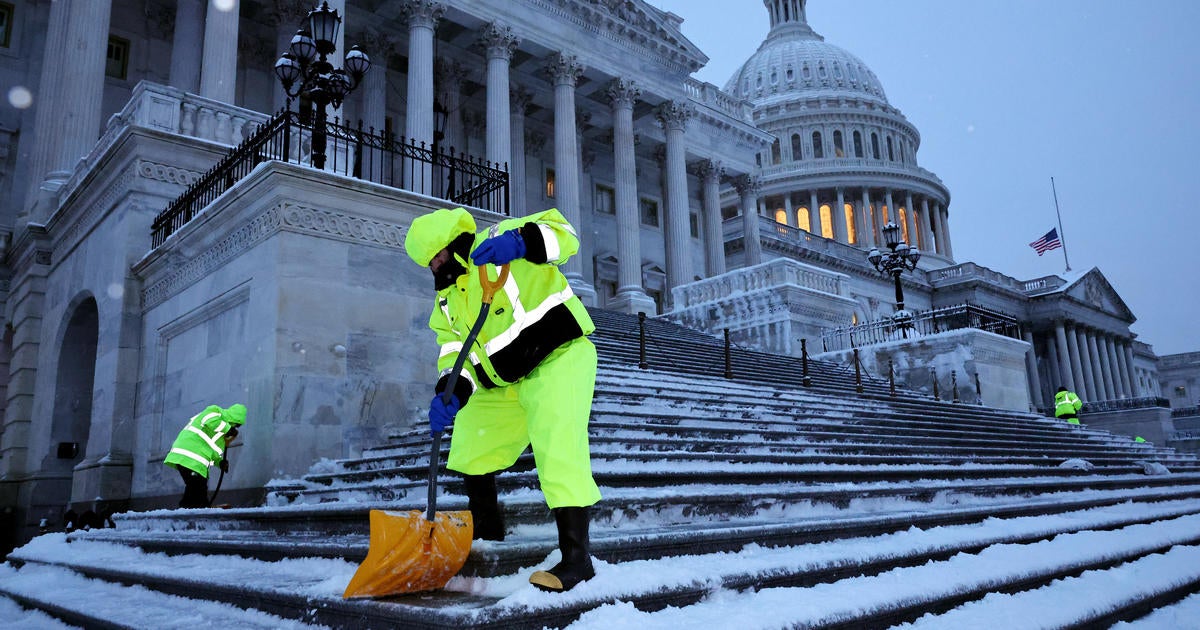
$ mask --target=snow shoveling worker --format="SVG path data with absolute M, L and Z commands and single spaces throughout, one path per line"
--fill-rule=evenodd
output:
M 210 467 L 216 463 L 224 473 L 228 471 L 228 461 L 225 456 L 225 450 L 238 434 L 238 428 L 245 423 L 247 410 L 243 404 L 234 404 L 225 410 L 217 405 L 211 405 L 191 418 L 175 440 L 163 464 L 177 468 L 184 482 L 185 488 L 179 507 L 184 508 L 209 508 L 209 498 L 207 494 L 207 481 Z
M 1055 396 L 1055 414 L 1056 418 L 1066 420 L 1069 424 L 1079 425 L 1078 413 L 1081 409 L 1083 403 L 1074 392 L 1070 391 L 1065 387 L 1060 386 Z
M 587 337 L 596 327 L 558 267 L 579 249 L 577 233 L 556 208 L 518 219 L 508 219 L 477 235 L 475 219 L 464 208 L 438 210 L 414 219 L 406 237 L 405 250 L 415 262 L 432 270 L 436 297 L 429 323 L 439 344 L 438 379 L 428 415 L 433 435 L 453 425 L 447 468 L 463 474 L 476 539 L 504 540 L 504 518 L 497 498 L 496 473 L 513 465 L 525 449 L 531 445 L 541 490 L 556 522 L 562 560 L 548 571 L 535 571 L 529 582 L 544 591 L 563 592 L 595 575 L 589 550 L 589 508 L 602 498 L 591 471 L 588 425 L 597 369 L 597 350 Z M 481 313 L 482 291 L 478 275 L 490 265 L 509 265 L 510 276 L 495 296 L 476 341 L 466 350 L 462 344 Z M 458 353 L 469 353 L 446 404 L 442 397 Z

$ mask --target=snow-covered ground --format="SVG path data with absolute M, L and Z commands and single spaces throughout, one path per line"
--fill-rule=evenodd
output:
M 597 562 L 597 577 L 565 594 L 540 593 L 525 581 L 532 567 L 501 577 L 452 579 L 446 589 L 497 599 L 491 610 L 543 610 L 583 601 L 603 603 L 570 626 L 577 629 L 710 627 L 773 628 L 831 621 L 869 611 L 922 601 L 934 594 L 985 588 L 1006 576 L 1049 574 L 1064 566 L 1084 566 L 1098 561 L 1165 549 L 1106 570 L 1090 570 L 1030 591 L 1008 595 L 993 594 L 940 615 L 928 615 L 903 628 L 1054 628 L 1119 605 L 1133 594 L 1159 592 L 1182 580 L 1200 578 L 1200 514 L 1200 499 L 1149 504 L 1129 503 L 1050 516 L 986 520 L 978 524 L 907 530 L 887 535 L 777 548 L 750 545 L 738 551 L 615 563 Z M 189 575 L 202 580 L 304 596 L 314 602 L 337 600 L 357 565 L 341 560 L 310 558 L 274 562 L 198 555 L 167 556 L 109 543 L 67 540 L 64 534 L 46 534 L 14 552 L 15 557 L 43 563 L 73 563 L 100 568 L 118 567 L 145 577 Z M 138 586 L 127 587 L 86 579 L 63 569 L 31 563 L 19 569 L 0 565 L 0 587 L 23 595 L 50 598 L 65 591 L 94 604 L 105 618 L 145 628 L 307 628 L 301 623 L 227 605 L 163 595 Z M 990 545 L 980 553 L 958 553 L 947 559 L 805 588 L 725 589 L 726 579 L 844 566 L 946 549 L 980 541 Z M 675 587 L 706 588 L 711 594 L 698 604 L 646 613 L 626 601 L 633 594 Z M 1123 628 L 1200 628 L 1200 599 L 1195 596 Z M 38 614 L 14 612 L 5 600 L 2 619 L 18 619 L 21 628 L 69 627 Z M 1069 532 L 1033 543 L 1007 543 L 1059 531 Z M 474 604 L 459 611 L 468 617 L 479 612 Z M 538 567 L 558 561 L 554 551 Z M 1125 524 L 1132 519 L 1153 521 L 1140 524 Z

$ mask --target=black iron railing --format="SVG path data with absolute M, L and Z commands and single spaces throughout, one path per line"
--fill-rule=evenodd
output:
M 327 141 L 325 170 L 446 200 L 452 205 L 469 206 L 506 215 L 510 215 L 507 165 L 498 165 L 460 153 L 455 155 L 452 147 L 444 148 L 430 146 L 400 137 L 376 134 L 373 129 L 345 126 L 335 121 L 326 124 Z M 298 112 L 284 111 L 267 121 L 219 161 L 156 217 L 152 225 L 152 245 L 157 247 L 238 181 L 245 177 L 261 162 L 272 160 L 312 166 L 311 142 L 313 130 L 311 122 L 303 119 Z
M 969 328 L 981 330 L 1013 338 L 1020 338 L 1019 323 L 1014 316 L 971 304 L 964 304 L 919 312 L 902 319 L 888 318 L 854 326 L 830 329 L 822 334 L 823 351 L 843 350 L 878 343 L 926 336 L 952 330 Z
M 1193 406 L 1184 408 L 1172 409 L 1171 414 L 1172 418 L 1179 418 L 1200 416 L 1200 406 Z
M 1163 397 L 1147 397 L 1131 398 L 1100 401 L 1085 402 L 1080 410 L 1079 415 L 1095 413 L 1153 408 L 1169 408 L 1169 401 Z M 1043 407 L 1038 410 L 1048 416 L 1054 416 L 1054 407 Z

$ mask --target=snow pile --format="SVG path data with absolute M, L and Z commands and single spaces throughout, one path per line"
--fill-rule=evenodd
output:
M 1158 462 L 1142 461 L 1138 460 L 1135 464 L 1139 464 L 1143 466 L 1144 474 L 1151 476 L 1156 476 L 1169 475 L 1170 471 L 1166 466 Z
M 1058 468 L 1089 471 L 1095 468 L 1094 464 L 1083 459 L 1077 458 L 1073 458 L 1065 461 L 1060 464 Z

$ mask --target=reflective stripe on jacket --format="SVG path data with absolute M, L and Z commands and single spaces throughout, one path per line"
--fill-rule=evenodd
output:
M 1055 394 L 1055 416 L 1060 417 L 1077 415 L 1082 406 L 1082 401 L 1072 391 L 1062 391 Z
M 595 327 L 583 304 L 574 294 L 558 266 L 578 251 L 579 241 L 574 230 L 557 209 L 550 209 L 527 217 L 506 220 L 476 236 L 472 250 L 485 239 L 512 229 L 519 229 L 527 245 L 526 258 L 511 261 L 509 278 L 493 299 L 488 316 L 473 346 L 454 390 L 462 405 L 477 387 L 489 388 L 513 383 L 526 375 L 554 350 L 568 341 L 593 332 Z M 480 267 L 469 265 L 467 274 L 460 277 L 456 284 L 440 291 L 429 322 L 440 346 L 438 362 L 439 376 L 438 391 L 442 390 L 465 339 L 479 314 L 482 301 L 482 289 L 479 282 Z M 493 279 L 497 271 L 493 265 L 485 265 Z

